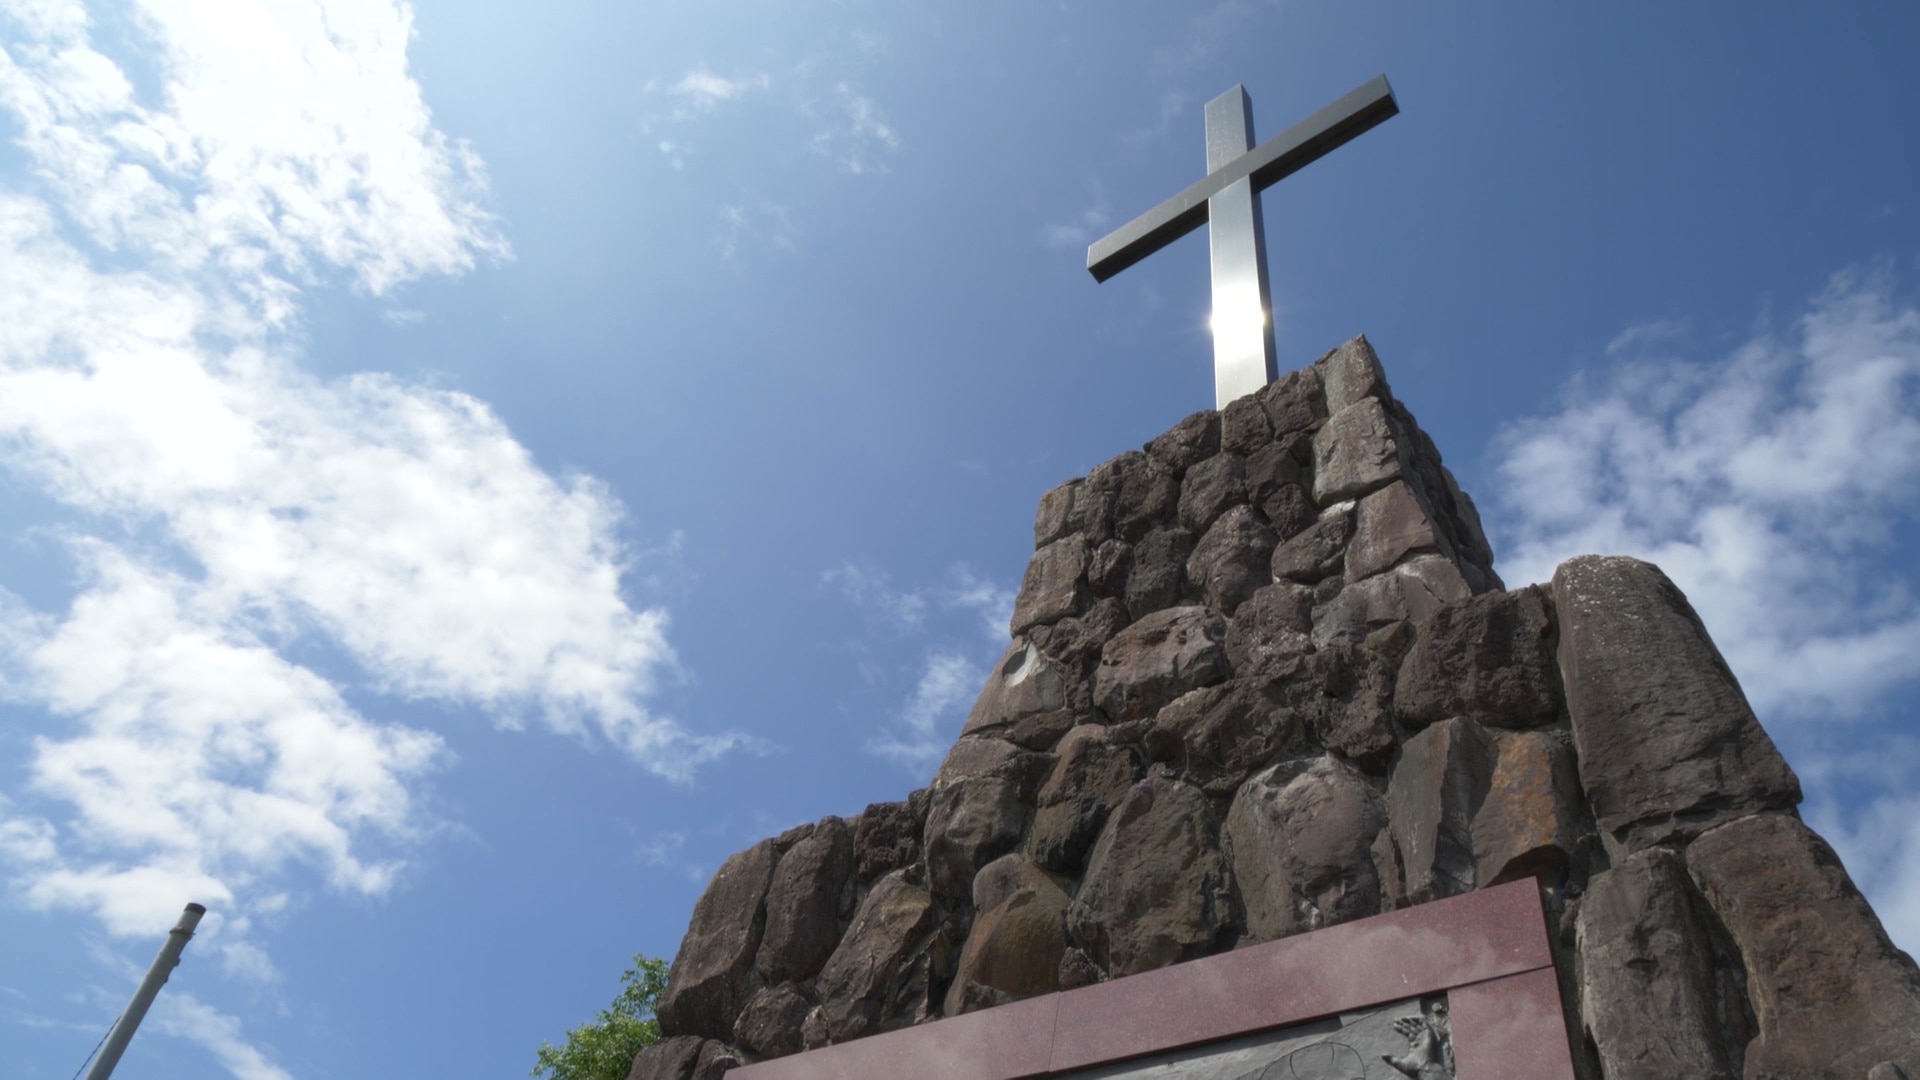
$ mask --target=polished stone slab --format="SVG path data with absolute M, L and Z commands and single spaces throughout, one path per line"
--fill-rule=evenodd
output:
M 1570 1056 L 1538 885 L 1529 879 L 1148 972 L 739 1068 L 727 1074 L 738 1080 L 870 1080 L 905 1076 L 924 1080 L 995 1080 L 1092 1074 L 1077 1072 L 1184 1050 L 1441 994 L 1449 1001 L 1459 1080 L 1572 1080 Z

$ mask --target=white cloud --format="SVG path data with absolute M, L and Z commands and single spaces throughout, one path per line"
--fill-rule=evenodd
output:
M 714 74 L 703 67 L 696 67 L 676 81 L 666 84 L 650 81 L 642 86 L 643 95 L 665 99 L 666 109 L 649 114 L 640 124 L 641 134 L 654 134 L 664 129 L 682 127 L 707 116 L 723 104 L 741 99 L 755 92 L 768 89 L 773 83 L 770 75 L 759 73 L 732 78 Z M 694 149 L 689 139 L 658 137 L 655 146 L 676 170 L 683 169 Z
M 957 733 L 958 724 L 948 725 L 942 723 L 957 715 L 962 716 L 984 683 L 985 670 L 967 655 L 955 652 L 935 652 L 927 657 L 913 691 L 895 719 L 892 729 L 869 744 L 872 751 L 922 774 L 928 774 L 951 746 L 953 735 L 941 735 L 942 726 L 949 726 Z
M 845 598 L 857 608 L 872 614 L 900 629 L 917 630 L 923 625 L 928 605 L 926 597 L 917 589 L 900 590 L 894 588 L 889 575 L 882 571 L 848 562 L 835 569 L 822 572 L 820 576 L 823 583 L 837 587 Z
M 813 149 L 838 163 L 842 170 L 853 175 L 887 171 L 886 158 L 900 146 L 900 139 L 874 100 L 855 90 L 849 83 L 842 81 L 832 85 L 827 94 L 828 105 L 815 107 L 815 112 L 829 125 L 816 132 L 813 138 Z
M 1741 343 L 1699 359 L 1683 324 L 1653 324 L 1626 331 L 1609 347 L 1609 369 L 1575 379 L 1555 413 L 1511 424 L 1494 442 L 1500 490 L 1489 518 L 1507 582 L 1545 581 L 1567 557 L 1588 552 L 1635 555 L 1660 565 L 1688 597 L 1809 790 L 1809 816 L 1833 842 L 1904 948 L 1920 947 L 1920 905 L 1913 902 L 1920 858 L 1920 815 L 1910 793 L 1912 764 L 1910 687 L 1920 674 L 1920 588 L 1910 537 L 1920 498 L 1920 306 L 1897 294 L 1889 271 L 1839 273 L 1786 330 L 1762 326 Z
M 333 890 L 373 896 L 390 888 L 425 825 L 411 788 L 448 757 L 440 735 L 364 714 L 305 655 L 330 652 L 388 698 L 430 699 L 616 746 L 657 775 L 678 779 L 744 739 L 696 735 L 645 707 L 657 676 L 673 666 L 664 612 L 628 606 L 621 581 L 635 555 L 619 538 L 624 508 L 590 477 L 548 475 L 481 401 L 374 373 L 327 381 L 304 374 L 285 334 L 304 290 L 337 277 L 378 296 L 422 275 L 457 273 L 507 250 L 485 210 L 479 159 L 435 129 L 405 60 L 411 13 L 393 0 L 218 5 L 146 0 L 131 14 L 160 86 L 144 97 L 116 61 L 95 47 L 78 3 L 8 3 L 0 93 L 41 186 L 0 190 L 0 464 L 72 512 L 53 530 L 82 573 L 66 611 L 33 611 L 0 587 L 0 687 L 47 717 L 21 768 L 30 785 L 0 809 L 0 853 L 28 904 L 92 912 L 113 935 L 163 931 L 189 898 L 228 913 L 277 911 L 310 871 Z M 240 1077 L 284 1076 L 217 1013 L 186 1010 L 173 1021 Z M 270 979 L 273 966 L 235 917 L 222 933 L 222 963 L 236 978 Z
M 1110 211 L 1103 198 L 1093 206 L 1083 211 L 1067 222 L 1049 224 L 1042 228 L 1042 242 L 1050 248 L 1061 250 L 1082 250 L 1106 231 L 1110 216 Z
M 732 262 L 744 247 L 751 247 L 766 253 L 791 254 L 797 252 L 797 232 L 792 224 L 786 208 L 762 198 L 757 198 L 739 203 L 722 206 L 721 213 L 722 227 L 714 242 L 724 260 Z
M 1839 274 L 1787 334 L 1765 329 L 1717 358 L 1699 362 L 1673 351 L 1674 328 L 1630 332 L 1616 341 L 1608 374 L 1584 376 L 1569 387 L 1558 413 L 1509 425 L 1495 444 L 1502 487 L 1494 519 L 1501 543 L 1503 575 L 1511 582 L 1546 580 L 1560 560 L 1584 552 L 1630 553 L 1658 563 L 1686 591 L 1761 711 L 1799 716 L 1856 711 L 1920 672 L 1920 601 L 1911 567 L 1877 562 L 1889 549 L 1892 528 L 1920 508 L 1920 310 L 1895 298 L 1886 274 Z
M 208 1050 L 236 1080 L 292 1080 L 291 1074 L 273 1062 L 265 1052 L 247 1040 L 237 1019 L 205 1003 L 190 993 L 180 990 L 171 990 L 157 999 L 150 1021 L 163 1032 L 191 1040 Z

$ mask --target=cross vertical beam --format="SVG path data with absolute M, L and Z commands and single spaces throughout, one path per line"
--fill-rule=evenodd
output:
M 1277 377 L 1274 342 L 1268 308 L 1269 289 L 1261 209 L 1250 176 L 1237 179 L 1207 199 L 1213 307 L 1210 322 L 1213 337 L 1217 409 L 1268 384 Z M 1207 170 L 1212 175 L 1232 163 L 1254 147 L 1251 99 L 1239 85 L 1208 103 L 1205 110 Z
M 1087 268 L 1096 281 L 1104 281 L 1205 223 L 1209 223 L 1216 372 L 1216 401 L 1218 408 L 1271 382 L 1276 374 L 1259 192 L 1398 113 L 1398 105 L 1384 76 L 1377 76 L 1298 124 L 1252 148 L 1251 101 L 1238 85 L 1206 107 L 1208 175 L 1088 247 Z

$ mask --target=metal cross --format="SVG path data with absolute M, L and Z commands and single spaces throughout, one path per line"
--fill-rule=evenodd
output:
M 1271 320 L 1268 311 L 1268 281 L 1258 193 L 1397 113 L 1398 106 L 1383 74 L 1254 149 L 1251 103 L 1243 87 L 1237 85 L 1205 106 L 1208 176 L 1088 247 L 1087 268 L 1097 281 L 1104 281 L 1206 222 L 1209 226 L 1217 408 L 1265 386 L 1277 377 Z

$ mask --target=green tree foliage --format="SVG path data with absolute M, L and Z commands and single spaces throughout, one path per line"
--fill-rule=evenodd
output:
M 537 1054 L 537 1063 L 530 1075 L 558 1080 L 625 1080 L 637 1051 L 659 1039 L 660 1033 L 655 1011 L 668 980 L 669 962 L 635 953 L 633 966 L 621 975 L 622 989 L 610 1007 L 600 1011 L 594 1021 L 568 1031 L 563 1047 L 543 1043 Z

